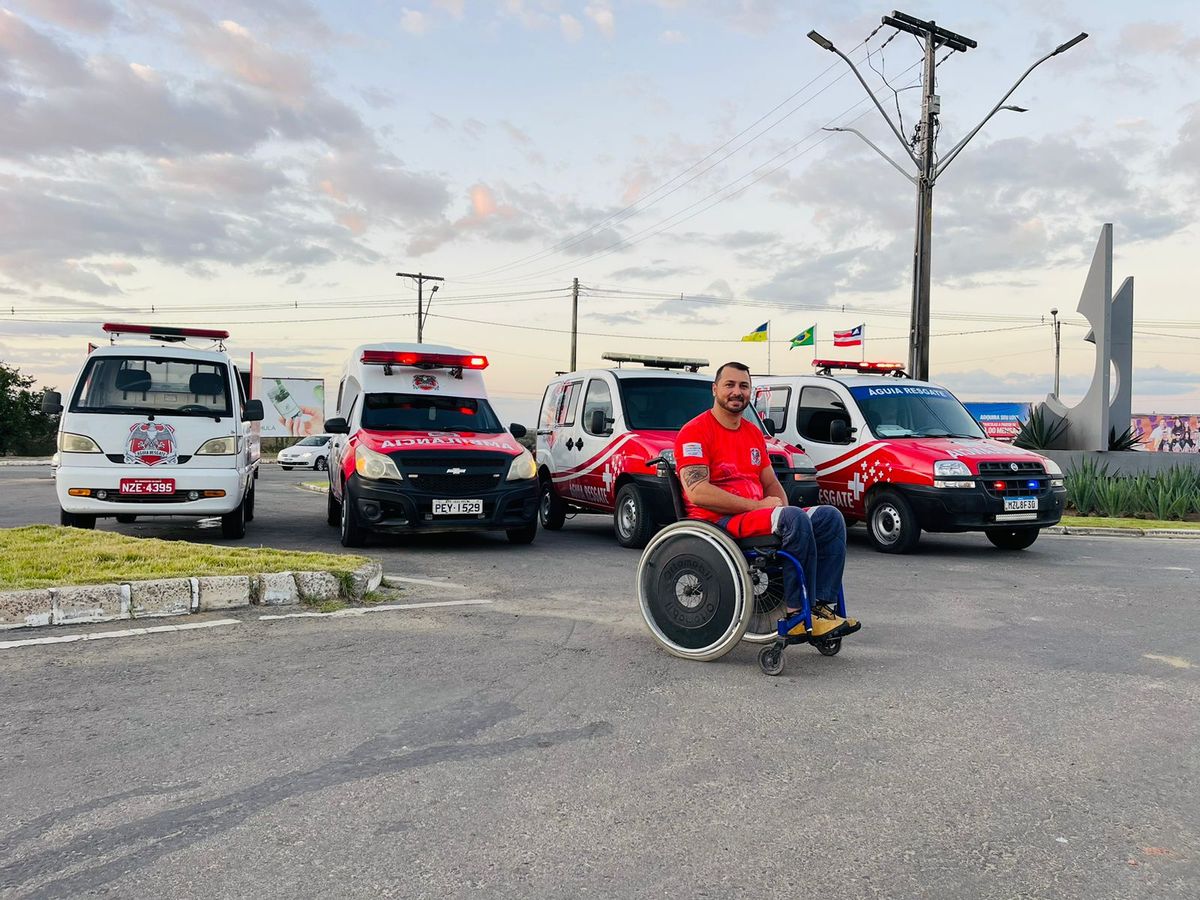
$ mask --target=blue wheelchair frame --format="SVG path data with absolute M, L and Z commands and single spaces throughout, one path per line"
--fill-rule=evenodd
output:
M 769 560 L 781 557 L 793 566 L 799 584 L 802 603 L 801 611 L 806 629 L 811 632 L 812 628 L 811 616 L 812 610 L 807 590 L 805 575 L 801 562 L 791 554 L 781 549 L 743 549 L 746 560 L 765 559 Z M 846 608 L 843 588 L 839 587 L 836 611 L 839 616 L 846 618 Z M 763 568 L 768 574 L 779 573 L 782 577 L 783 565 Z M 780 619 L 777 629 L 780 638 L 788 637 L 787 632 Z

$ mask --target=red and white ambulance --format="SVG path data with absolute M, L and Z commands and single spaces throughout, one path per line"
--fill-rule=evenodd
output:
M 241 538 L 254 514 L 254 486 L 259 464 L 258 422 L 263 419 L 262 401 L 248 397 L 253 377 L 244 378 L 225 351 L 228 331 L 110 323 L 103 325 L 113 343 L 91 350 L 65 404 L 57 391 L 44 394 L 43 410 L 60 414 L 56 487 L 63 525 L 93 529 L 98 517 L 111 517 L 124 524 L 148 516 L 220 516 L 224 537 Z M 155 345 L 116 344 L 117 336 L 139 336 L 155 341 Z M 177 346 L 189 340 L 206 342 L 204 349 Z
M 978 424 L 952 392 L 936 384 L 908 379 L 899 363 L 815 360 L 816 375 L 762 376 L 755 379 L 756 404 L 775 432 L 788 441 L 802 445 L 816 463 L 821 502 L 839 507 L 849 521 L 865 521 L 870 542 L 882 552 L 903 553 L 914 549 L 922 532 L 982 531 L 997 548 L 1023 550 L 1035 541 L 1041 529 L 1060 522 L 1065 498 L 1064 475 L 1056 463 L 1036 453 L 987 438 Z
M 339 385 L 336 417 L 325 422 L 325 431 L 334 435 L 329 455 L 328 524 L 340 527 L 342 544 L 353 548 L 364 545 L 368 531 L 411 533 L 417 532 L 503 530 L 512 544 L 528 544 L 536 537 L 538 486 L 533 455 L 517 442 L 526 429 L 517 423 L 504 428 L 490 405 L 482 374 L 488 364 L 487 357 L 452 347 L 425 344 L 383 343 L 358 346 L 348 359 Z
M 548 385 L 541 406 L 537 436 L 537 464 L 541 483 L 540 522 L 545 529 L 561 529 L 568 512 L 612 514 L 617 541 L 624 547 L 641 548 L 658 528 L 674 520 L 675 512 L 666 483 L 646 461 L 672 451 L 677 431 L 689 420 L 712 406 L 712 378 L 697 372 L 708 360 L 607 352 L 601 358 L 617 364 L 616 368 L 584 370 L 562 374 Z M 816 470 L 803 451 L 765 434 L 769 458 L 792 504 L 805 506 L 816 504 Z M 752 410 L 747 417 L 762 425 Z

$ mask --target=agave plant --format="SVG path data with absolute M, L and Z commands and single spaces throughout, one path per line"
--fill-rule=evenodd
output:
M 1061 420 L 1051 423 L 1045 416 L 1044 406 L 1040 404 L 1031 409 L 1029 417 L 1022 425 L 1020 430 L 1013 442 L 1015 446 L 1026 449 L 1037 450 L 1050 449 L 1055 442 L 1063 435 L 1067 427 L 1067 423 Z
M 1110 428 L 1108 443 L 1108 447 L 1109 451 L 1128 451 L 1133 450 L 1140 446 L 1140 439 L 1143 434 L 1139 431 L 1135 431 L 1132 425 L 1119 435 L 1116 435 L 1115 426 Z

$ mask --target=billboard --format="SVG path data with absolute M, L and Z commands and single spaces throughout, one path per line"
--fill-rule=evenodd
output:
M 1140 445 L 1137 449 L 1159 452 L 1198 453 L 1197 444 L 1200 439 L 1200 416 L 1190 415 L 1156 415 L 1136 415 L 1132 417 L 1131 426 L 1134 434 L 1138 435 Z
M 322 432 L 325 415 L 325 401 L 324 380 L 317 378 L 280 378 L 263 375 L 261 399 L 264 407 L 264 418 L 260 432 L 262 437 L 299 437 Z
M 1030 403 L 979 402 L 964 404 L 968 411 L 982 427 L 988 438 L 1011 443 L 1016 437 L 1022 425 L 1029 417 Z

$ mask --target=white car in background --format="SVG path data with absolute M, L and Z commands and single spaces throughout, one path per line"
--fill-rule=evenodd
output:
M 297 443 L 281 451 L 278 456 L 278 462 L 283 470 L 289 470 L 294 467 L 309 468 L 322 471 L 327 470 L 329 446 L 332 435 L 327 434 L 307 436 Z

